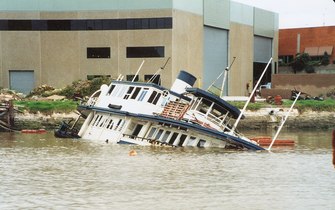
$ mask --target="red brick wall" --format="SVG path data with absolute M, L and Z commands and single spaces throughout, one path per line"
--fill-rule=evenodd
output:
M 324 95 L 331 90 L 335 89 L 335 74 L 275 74 L 273 75 L 272 76 L 272 88 L 275 89 L 285 89 L 292 90 L 295 88 L 300 91 L 310 94 L 311 96 L 315 96 Z
M 335 26 L 331 26 L 327 27 L 319 27 L 307 28 L 285 29 L 279 29 L 279 56 L 290 55 L 297 55 L 297 37 L 300 33 L 300 53 L 303 53 L 306 47 L 312 47 L 333 46 L 334 48 L 335 42 Z M 333 52 L 330 58 L 331 62 L 335 59 L 335 54 L 333 48 Z

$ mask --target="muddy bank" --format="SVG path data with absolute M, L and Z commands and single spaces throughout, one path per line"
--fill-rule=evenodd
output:
M 320 112 L 308 111 L 301 113 L 298 112 L 298 110 L 293 110 L 287 120 L 284 127 L 292 129 L 335 129 L 335 112 Z M 51 115 L 35 114 L 23 113 L 25 114 L 17 114 L 15 117 L 15 128 L 19 130 L 28 129 L 41 129 L 52 130 L 58 128 L 62 121 L 67 121 L 74 120 L 79 116 L 75 113 L 65 114 L 59 113 L 55 113 Z M 281 123 L 281 121 L 285 116 L 287 112 L 287 109 L 274 108 L 266 108 L 256 111 L 247 111 L 245 114 L 245 119 L 241 120 L 238 126 L 238 129 L 264 129 L 278 127 Z M 82 118 L 77 125 L 80 126 L 83 122 Z
M 24 113 L 22 114 L 16 114 L 15 119 L 15 128 L 16 130 L 35 129 L 40 129 L 53 130 L 58 128 L 63 121 L 68 122 L 74 122 L 75 118 L 76 120 L 78 116 L 78 114 L 74 113 L 54 113 L 50 115 L 45 115 L 40 113 L 34 114 L 28 113 Z M 77 125 L 79 126 L 82 124 L 84 120 L 82 118 Z
M 290 113 L 287 119 L 286 123 L 284 125 L 285 128 L 294 129 L 331 129 L 335 128 L 335 112 L 324 112 L 306 111 L 302 113 L 295 109 Z M 288 109 L 274 108 L 265 108 L 255 112 L 249 111 L 245 113 L 246 118 L 241 121 L 238 127 L 245 129 L 261 129 L 272 128 L 280 126 L 282 121 L 285 117 L 287 113 Z

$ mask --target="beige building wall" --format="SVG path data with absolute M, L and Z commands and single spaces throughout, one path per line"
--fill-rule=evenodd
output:
M 53 32 L 41 32 L 41 67 L 42 71 L 40 84 L 37 83 L 36 85 L 45 84 L 51 85 L 59 88 L 71 83 L 76 80 L 80 79 L 79 59 L 79 41 L 78 32 L 65 32 L 55 31 Z
M 177 9 L 155 9 L 98 11 L 54 12 L 50 11 L 42 12 L 0 12 L 0 19 L 106 19 L 131 18 L 173 17 L 173 29 L 138 30 L 72 31 L 0 31 L 0 72 L 0 86 L 9 87 L 9 70 L 34 70 L 35 85 L 48 84 L 57 87 L 61 87 L 80 79 L 86 79 L 87 75 L 110 75 L 115 79 L 119 74 L 128 75 L 134 75 L 144 59 L 145 61 L 139 76 L 142 82 L 145 74 L 153 74 L 171 57 L 165 69 L 161 73 L 162 85 L 169 87 L 172 83 L 180 70 L 185 70 L 195 75 L 198 79 L 195 86 L 201 87 L 204 61 L 203 57 L 204 47 L 204 21 L 229 30 L 228 64 L 236 57 L 235 63 L 229 73 L 228 95 L 247 95 L 246 84 L 253 80 L 253 51 L 254 29 L 252 16 L 254 11 L 252 7 L 228 1 L 212 0 L 204 4 L 213 4 L 209 7 L 205 7 L 207 15 L 211 15 L 209 9 L 216 8 L 212 5 L 218 4 L 226 11 L 225 15 L 217 11 L 211 16 L 205 17 L 201 13 L 188 12 Z M 137 46 L 165 46 L 165 58 L 126 58 L 126 48 Z M 87 47 L 111 47 L 111 58 L 105 59 L 87 59 Z M 278 30 L 275 30 L 273 41 L 273 54 L 275 63 L 278 55 Z M 263 24 L 258 24 L 256 30 L 266 35 L 270 32 L 262 28 Z M 214 19 L 217 15 L 221 20 Z M 270 16 L 268 12 L 260 11 Z M 187 5 L 185 1 L 182 6 Z
M 273 62 L 272 62 L 273 64 L 276 63 L 276 65 L 272 65 L 272 74 L 277 74 L 278 72 L 278 62 L 279 46 L 279 32 L 278 30 L 274 32 L 273 43 Z
M 170 77 L 173 81 L 177 76 L 180 70 L 185 70 L 190 73 L 197 77 L 197 81 L 194 85 L 198 87 L 201 86 L 201 78 L 203 67 L 203 20 L 202 16 L 190 13 L 182 12 L 178 10 L 174 10 L 173 18 L 174 22 L 173 29 L 173 45 L 172 55 L 173 53 L 172 62 L 172 73 Z
M 229 72 L 229 84 L 228 95 L 233 96 L 244 96 L 248 95 L 248 90 L 247 92 L 246 85 L 251 82 L 250 90 L 252 88 L 253 74 L 253 28 L 252 26 L 235 23 L 232 22 L 230 26 L 231 30 L 229 36 L 230 49 L 229 54 L 229 63 L 232 63 L 233 57 L 237 57 L 232 67 Z
M 144 30 L 123 30 L 116 31 L 112 30 L 100 31 L 31 31 L 27 32 L 21 31 L 4 31 L 0 32 L 1 44 L 1 69 L 2 73 L 0 78 L 4 87 L 9 87 L 9 70 L 34 70 L 35 80 L 35 86 L 46 84 L 58 87 L 63 87 L 79 79 L 86 79 L 87 75 L 110 75 L 115 79 L 119 74 L 126 75 L 131 75 L 135 74 L 143 60 L 146 60 L 139 75 L 142 82 L 145 74 L 154 74 L 166 61 L 169 56 L 171 58 L 165 69 L 161 74 L 163 85 L 172 85 L 172 29 L 158 29 Z M 146 10 L 132 12 L 128 11 L 122 12 L 117 11 L 109 12 L 59 12 L 23 13 L 19 13 L 21 18 L 32 19 L 72 19 L 83 18 L 88 19 L 103 18 L 110 19 L 117 18 L 168 17 L 172 16 L 172 10 Z M 165 58 L 126 58 L 126 47 L 136 47 L 137 46 L 165 46 Z M 107 59 L 87 59 L 87 47 L 110 47 L 111 51 L 111 58 Z M 16 16 L 12 14 L 4 15 L 2 12 L 2 18 L 13 18 Z
M 2 57 L 1 67 L 3 74 L 3 87 L 9 87 L 9 70 L 34 70 L 35 81 L 37 82 L 39 79 L 41 59 L 40 42 L 40 32 L 22 32 L 18 33 L 14 32 L 1 32 L 1 42 L 2 48 L 1 59 Z

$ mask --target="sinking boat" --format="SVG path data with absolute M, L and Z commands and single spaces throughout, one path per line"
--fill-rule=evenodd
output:
M 235 129 L 232 128 L 231 122 L 240 117 L 240 110 L 217 96 L 211 93 L 193 86 L 197 78 L 185 71 L 181 71 L 170 89 L 161 86 L 153 83 L 148 83 L 116 80 L 107 85 L 105 84 L 91 96 L 87 102 L 78 106 L 78 111 L 86 118 L 78 133 L 74 133 L 70 130 L 66 129 L 66 133 L 83 139 L 99 142 L 104 142 L 122 144 L 145 145 L 155 145 L 179 147 L 215 147 L 229 149 L 254 150 L 265 150 L 257 142 L 246 137 Z

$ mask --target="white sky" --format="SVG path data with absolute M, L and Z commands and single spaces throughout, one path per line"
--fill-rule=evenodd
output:
M 279 28 L 300 28 L 304 27 L 327 26 L 335 26 L 335 0 L 233 0 L 233 1 L 257 7 L 262 9 L 269 10 L 275 12 L 279 14 Z

